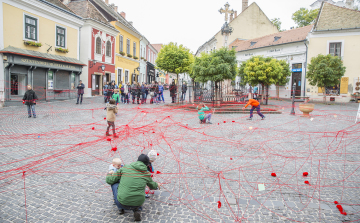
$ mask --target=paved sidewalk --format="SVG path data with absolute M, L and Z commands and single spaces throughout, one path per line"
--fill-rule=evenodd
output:
M 359 147 L 360 139 L 359 124 L 354 123 L 358 104 L 334 105 L 316 104 L 311 119 L 301 117 L 297 108 L 295 117 L 290 115 L 291 102 L 269 101 L 283 107 L 283 114 L 267 115 L 263 122 L 255 112 L 253 121 L 247 121 L 245 114 L 213 115 L 212 125 L 200 125 L 196 113 L 168 107 L 163 104 L 155 105 L 120 104 L 116 124 L 117 131 L 121 138 L 109 141 L 105 138 L 106 120 L 105 106 L 101 97 L 85 98 L 82 105 L 75 105 L 76 100 L 40 103 L 36 107 L 38 118 L 27 118 L 26 106 L 2 108 L 0 112 L 0 222 L 53 222 L 133 222 L 134 218 L 131 212 L 120 215 L 112 199 L 110 186 L 105 183 L 105 175 L 112 158 L 120 157 L 125 164 L 136 161 L 138 155 L 144 150 L 156 149 L 160 156 L 154 164 L 155 170 L 162 172 L 154 176 L 154 180 L 163 183 L 164 187 L 145 201 L 142 216 L 143 222 L 328 222 L 360 221 L 360 156 Z M 333 201 L 339 201 L 347 215 L 341 215 Z M 170 103 L 169 92 L 165 91 L 165 101 Z M 266 190 L 258 191 L 258 184 L 264 184 Z M 308 172 L 310 176 L 302 177 L 303 172 Z M 117 152 L 110 151 L 116 146 Z M 270 173 L 277 173 L 275 178 Z

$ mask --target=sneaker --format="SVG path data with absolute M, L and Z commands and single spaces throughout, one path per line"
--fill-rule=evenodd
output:
M 110 136 L 110 135 L 107 131 L 106 136 Z
M 120 210 L 120 215 L 121 215 L 125 214 L 125 210 L 123 209 Z
M 252 118 L 250 117 L 245 120 L 252 120 Z
M 145 194 L 145 198 L 150 198 L 150 195 L 149 194 Z
M 265 116 L 263 116 L 261 120 L 265 120 Z
M 141 211 L 135 211 L 134 214 L 135 221 L 141 221 Z

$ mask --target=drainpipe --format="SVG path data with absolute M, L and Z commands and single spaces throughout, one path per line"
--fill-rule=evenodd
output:
M 306 44 L 306 40 L 305 38 L 304 43 L 306 47 L 306 54 L 305 67 L 304 65 L 305 70 L 304 87 L 304 93 L 303 95 L 305 98 L 306 94 L 306 80 L 307 66 L 308 51 L 308 45 Z

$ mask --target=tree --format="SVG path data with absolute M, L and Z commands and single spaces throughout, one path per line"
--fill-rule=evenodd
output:
M 178 91 L 177 98 L 177 102 L 179 102 L 179 74 L 182 73 L 186 73 L 190 72 L 190 65 L 193 63 L 194 59 L 193 55 L 191 54 L 189 49 L 188 49 L 182 45 L 177 46 L 177 43 L 175 43 L 171 42 L 170 44 L 164 45 L 158 54 L 156 61 L 157 68 L 164 70 L 170 73 L 175 73 L 177 76 Z
M 207 54 L 203 52 L 200 57 L 196 57 L 194 63 L 192 67 L 191 77 L 197 82 L 205 82 L 210 81 L 215 82 L 215 93 L 216 101 L 218 101 L 218 83 L 224 80 L 228 80 L 228 79 L 232 80 L 236 77 L 237 73 L 237 65 L 236 54 L 235 50 L 230 50 L 224 47 L 220 49 L 212 51 L 212 52 Z
M 286 60 L 280 60 L 279 62 L 283 69 L 282 72 L 282 76 L 277 80 L 276 87 L 277 98 L 279 98 L 279 86 L 283 86 L 287 84 L 289 81 L 289 77 L 291 76 L 291 72 L 289 62 L 288 64 Z
M 282 32 L 284 30 L 281 30 L 281 26 L 282 22 L 281 23 L 280 18 L 275 18 L 270 21 L 277 27 L 277 28 L 279 32 Z
M 264 88 L 266 85 L 267 89 L 268 94 L 268 87 L 273 84 L 279 83 L 283 83 L 287 77 L 287 73 L 283 71 L 283 65 L 276 59 L 269 57 L 257 56 L 252 57 L 241 65 L 239 70 L 240 76 L 243 80 L 241 82 L 250 84 L 251 86 L 255 86 L 261 84 L 262 86 L 262 94 L 261 101 L 263 104 Z
M 340 83 L 340 79 L 344 76 L 346 69 L 343 64 L 340 58 L 336 56 L 333 56 L 329 54 L 325 56 L 320 54 L 316 57 L 311 58 L 311 62 L 308 66 L 307 79 L 308 77 L 309 82 L 312 86 L 316 86 L 320 87 L 324 89 L 324 94 L 323 92 L 324 98 L 323 98 L 325 104 L 326 102 L 326 87 L 329 87 L 337 85 Z
M 295 12 L 292 16 L 292 18 L 296 24 L 300 27 L 302 27 L 310 25 L 314 23 L 318 15 L 319 11 L 319 9 L 309 10 L 305 8 L 300 8 L 299 10 Z

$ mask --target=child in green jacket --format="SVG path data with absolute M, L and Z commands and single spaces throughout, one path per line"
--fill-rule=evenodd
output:
M 116 104 L 117 106 L 120 100 L 120 98 L 119 89 L 115 89 L 114 92 L 113 96 L 112 94 L 112 100 L 113 98 L 116 102 Z
M 209 111 L 210 109 L 203 103 L 198 106 L 197 107 L 199 118 L 200 120 L 200 124 L 205 123 L 206 123 L 206 120 L 208 120 L 207 124 L 213 124 L 210 121 L 212 114 L 210 113 L 206 115 L 204 111 Z

